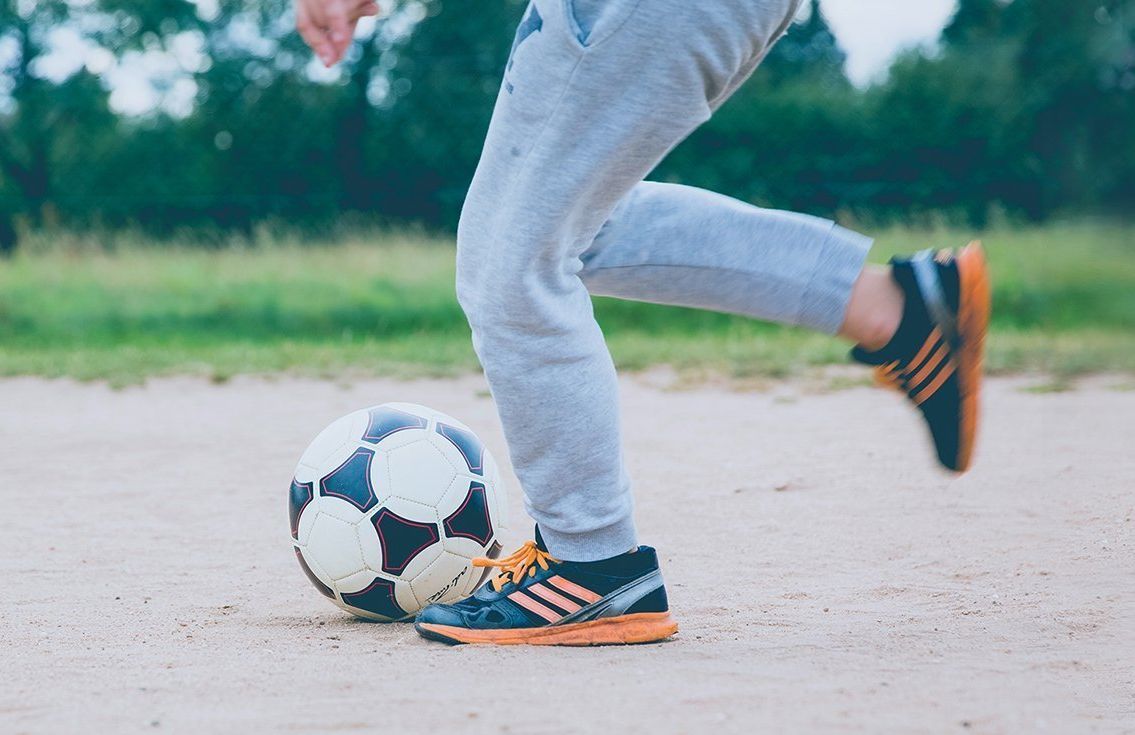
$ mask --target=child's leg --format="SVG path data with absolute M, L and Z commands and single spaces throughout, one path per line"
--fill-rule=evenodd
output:
M 822 332 L 836 334 L 870 350 L 884 346 L 896 330 L 903 311 L 903 295 L 885 267 L 863 267 L 870 240 L 823 219 L 795 213 L 759 208 L 712 192 L 680 185 L 642 182 L 624 198 L 583 257 L 582 277 L 592 294 L 731 312 L 759 319 L 807 327 Z
M 716 193 L 679 185 L 642 182 L 622 201 L 583 257 L 584 269 L 581 276 L 592 293 L 629 299 L 704 308 L 805 327 L 834 335 L 843 325 L 853 285 L 861 273 L 871 240 L 823 219 L 795 213 L 758 208 Z
M 571 0 L 534 0 L 518 32 L 481 159 L 469 192 L 458 233 L 458 295 L 473 329 L 474 343 L 497 402 L 516 471 L 552 554 L 577 561 L 606 558 L 628 550 L 636 543 L 629 488 L 621 454 L 616 376 L 581 276 L 587 251 L 620 200 L 745 77 L 790 21 L 799 0 L 716 0 L 707 4 L 675 0 L 607 0 L 585 19 L 576 18 Z M 794 284 L 773 284 L 760 307 L 831 330 L 838 321 L 838 306 L 864 248 L 863 240 L 838 233 L 833 240 L 827 225 L 803 219 L 773 228 L 783 238 L 798 236 L 801 241 L 777 245 L 778 259 L 791 260 L 792 247 L 799 248 L 799 265 L 780 264 Z M 837 276 L 821 275 L 813 286 L 802 274 L 810 270 L 826 274 L 829 259 Z M 699 237 L 689 247 L 728 249 Z M 744 232 L 725 235 L 723 242 L 742 243 L 747 238 Z M 678 237 L 659 235 L 678 246 Z

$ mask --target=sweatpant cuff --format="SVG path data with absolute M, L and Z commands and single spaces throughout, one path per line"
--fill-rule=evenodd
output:
M 565 533 L 556 531 L 542 524 L 539 525 L 541 535 L 549 551 L 555 558 L 566 561 L 578 561 L 585 562 L 602 560 L 628 552 L 637 546 L 637 537 L 633 517 L 628 517 L 606 527 L 581 533 Z
M 869 251 L 873 243 L 873 239 L 834 224 L 815 263 L 812 277 L 805 290 L 796 324 L 829 334 L 837 333 L 843 322 L 853 286 L 862 271 Z

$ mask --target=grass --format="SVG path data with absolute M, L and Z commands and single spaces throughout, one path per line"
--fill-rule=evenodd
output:
M 453 295 L 453 249 L 450 241 L 418 234 L 361 233 L 330 243 L 301 243 L 286 237 L 260 237 L 251 245 L 212 250 L 179 246 L 160 247 L 128 238 L 87 241 L 43 236 L 14 259 L 0 264 L 0 375 L 66 376 L 125 384 L 154 375 L 190 373 L 222 381 L 235 374 L 287 372 L 330 377 L 362 375 L 447 375 L 477 369 L 465 321 Z M 1098 223 L 1075 223 L 1037 228 L 1005 228 L 983 233 L 995 275 L 995 316 L 990 342 L 990 369 L 995 372 L 1040 371 L 1063 377 L 1095 372 L 1135 372 L 1135 227 Z M 804 367 L 844 362 L 847 347 L 828 337 L 725 315 L 597 298 L 597 313 L 619 367 L 633 370 L 664 363 L 683 371 L 712 371 L 740 377 L 788 375 Z M 952 246 L 965 242 L 970 233 L 892 229 L 880 233 L 873 259 L 926 246 Z

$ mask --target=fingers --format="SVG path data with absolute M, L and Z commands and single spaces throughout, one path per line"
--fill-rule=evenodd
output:
M 322 25 L 316 22 L 305 2 L 299 0 L 296 7 L 297 29 L 307 45 L 311 48 L 326 66 L 332 65 L 333 47 Z
M 349 8 L 345 0 L 331 0 L 326 7 L 326 19 L 328 34 L 332 47 L 332 63 L 336 63 L 341 60 L 352 40 L 354 28 L 357 18 L 352 19 L 351 14 L 353 8 Z
M 350 46 L 357 23 L 360 18 L 377 15 L 380 9 L 374 0 L 297 0 L 296 10 L 298 30 L 305 41 L 316 53 L 325 66 L 329 67 L 340 61 Z

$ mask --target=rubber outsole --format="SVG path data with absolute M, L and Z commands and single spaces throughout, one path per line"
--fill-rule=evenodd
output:
M 473 629 L 429 623 L 415 623 L 415 629 L 425 638 L 452 644 L 540 645 L 580 646 L 637 644 L 661 641 L 675 634 L 679 628 L 668 612 L 655 613 L 637 613 L 559 626 L 554 625 L 532 628 L 510 629 Z
M 958 323 L 960 345 L 958 359 L 959 392 L 961 397 L 959 447 L 955 464 L 951 469 L 959 473 L 967 471 L 972 463 L 980 415 L 980 395 L 982 382 L 985 340 L 991 313 L 991 281 L 984 253 L 980 242 L 972 241 L 956 255 L 960 285 Z

